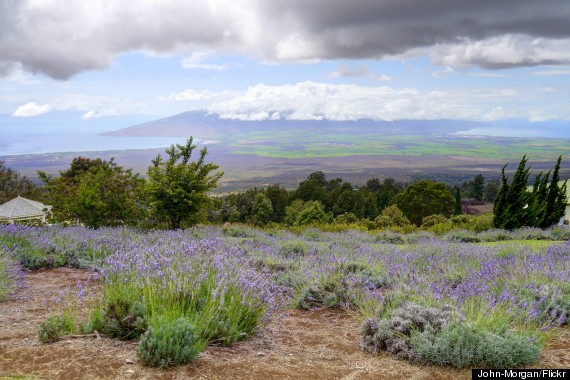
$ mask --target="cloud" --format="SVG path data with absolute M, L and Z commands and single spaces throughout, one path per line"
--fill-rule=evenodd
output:
M 470 66 L 477 66 L 488 69 L 500 69 L 525 66 L 552 65 L 565 65 L 570 64 L 570 38 L 553 40 L 541 38 L 534 38 L 524 35 L 509 35 L 502 36 L 476 41 L 465 39 L 459 43 L 436 45 L 430 54 L 432 62 L 439 65 L 446 65 L 463 67 Z
M 91 96 L 80 94 L 68 94 L 52 99 L 44 105 L 39 105 L 33 101 L 18 107 L 11 116 L 20 117 L 32 117 L 54 111 L 79 111 L 84 112 L 82 118 L 88 119 L 114 115 L 124 114 L 135 111 L 144 107 L 144 104 L 133 102 L 128 99 L 124 99 L 100 96 Z
M 569 91 L 562 91 L 546 88 L 523 91 L 512 89 L 492 89 L 433 91 L 423 91 L 413 88 L 404 88 L 398 89 L 386 86 L 359 86 L 355 85 L 319 83 L 307 81 L 289 85 L 272 86 L 263 84 L 252 86 L 240 92 L 221 92 L 186 90 L 178 94 L 171 94 L 170 98 L 189 102 L 189 107 L 194 109 L 196 104 L 224 118 L 248 120 L 272 119 L 317 120 L 325 118 L 331 120 L 377 119 L 382 120 L 416 119 L 423 120 L 449 119 L 485 121 L 514 118 L 525 118 L 532 121 L 554 119 L 566 119 L 570 117 L 566 99 L 570 96 Z M 549 99 L 547 106 L 540 106 L 544 97 Z
M 561 76 L 570 75 L 570 69 L 565 69 L 555 70 L 549 69 L 551 70 L 540 70 L 532 73 L 532 75 L 539 76 Z
M 211 52 L 194 52 L 191 56 L 182 60 L 181 64 L 183 68 L 190 69 L 201 69 L 208 70 L 223 71 L 228 69 L 230 65 L 224 64 L 218 64 L 208 63 L 204 61 L 214 54 Z
M 323 59 L 380 59 L 425 50 L 435 62 L 447 66 L 475 66 L 490 69 L 547 64 L 568 64 L 570 33 L 570 3 L 566 0 L 480 0 L 412 0 L 390 1 L 364 0 L 290 0 L 286 1 L 220 0 L 188 1 L 170 0 L 137 2 L 136 6 L 121 0 L 68 1 L 64 0 L 21 0 L 0 2 L 0 75 L 6 75 L 4 67 L 16 64 L 28 72 L 45 74 L 57 79 L 66 79 L 82 71 L 106 68 L 117 55 L 138 51 L 160 54 L 185 54 L 189 51 L 210 51 L 249 55 L 265 61 L 307 61 Z M 217 63 L 184 61 L 185 67 L 218 70 L 224 68 Z M 501 48 L 506 48 L 501 57 Z
M 11 116 L 18 117 L 32 117 L 40 115 L 51 111 L 52 107 L 50 104 L 40 105 L 34 102 L 30 102 L 18 107 Z

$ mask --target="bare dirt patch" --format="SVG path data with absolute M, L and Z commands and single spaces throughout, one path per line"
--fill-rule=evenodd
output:
M 37 327 L 49 314 L 49 307 L 45 300 L 58 296 L 62 289 L 75 287 L 78 281 L 85 285 L 91 275 L 89 271 L 64 268 L 26 273 L 27 288 L 22 291 L 19 300 L 0 303 L 0 377 L 22 375 L 46 379 L 293 379 L 471 379 L 471 370 L 458 371 L 450 368 L 416 366 L 387 355 L 375 357 L 362 353 L 359 349 L 359 320 L 341 310 L 288 311 L 280 319 L 276 319 L 262 335 L 251 338 L 232 347 L 208 347 L 193 364 L 166 370 L 151 369 L 138 365 L 135 353 L 136 341 L 128 342 L 92 337 L 69 338 L 46 346 L 37 340 Z M 536 367 L 561 368 L 570 368 L 570 333 L 565 329 L 546 349 Z

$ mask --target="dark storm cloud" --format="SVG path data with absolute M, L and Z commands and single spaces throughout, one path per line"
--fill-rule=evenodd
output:
M 555 52 L 551 49 L 566 48 L 570 42 L 570 1 L 566 0 L 357 0 L 236 0 L 136 2 L 117 0 L 97 0 L 81 2 L 62 0 L 5 0 L 0 3 L 0 68 L 18 66 L 32 72 L 41 72 L 58 79 L 64 79 L 81 71 L 105 68 L 119 54 L 142 50 L 153 53 L 173 53 L 197 49 L 220 50 L 251 55 L 272 61 L 289 60 L 351 58 L 382 58 L 388 56 L 413 54 L 429 54 L 434 63 L 439 64 L 482 67 L 491 69 L 544 64 L 569 64 L 570 53 Z M 511 43 L 502 56 L 496 52 L 498 47 L 504 47 L 507 42 Z M 486 49 L 495 53 L 489 55 Z

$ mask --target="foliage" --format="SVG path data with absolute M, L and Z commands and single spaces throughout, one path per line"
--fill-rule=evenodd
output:
M 40 342 L 45 343 L 50 343 L 55 342 L 63 336 L 67 334 L 72 334 L 75 330 L 74 323 L 69 316 L 63 315 L 65 316 L 52 316 L 48 317 L 45 321 L 41 323 L 38 329 L 38 338 Z
M 418 226 L 421 225 L 422 219 L 427 216 L 435 214 L 440 214 L 449 217 L 453 209 L 454 203 L 454 197 L 446 187 L 446 184 L 424 180 L 414 183 L 393 198 L 393 202 L 404 214 L 411 222 Z
M 511 230 L 527 226 L 545 228 L 557 223 L 564 214 L 566 199 L 566 181 L 560 186 L 559 179 L 559 172 L 561 161 L 561 156 L 559 156 L 549 184 L 550 172 L 536 174 L 532 192 L 526 191 L 530 168 L 526 168 L 527 159 L 524 155 L 515 173 L 511 184 L 508 184 L 504 166 L 502 172 L 502 185 L 494 205 L 494 217 L 493 224 L 495 228 L 502 228 Z
M 423 218 L 421 227 L 424 228 L 428 228 L 438 224 L 446 223 L 449 220 L 445 216 L 436 214 L 432 215 L 430 215 Z
M 303 205 L 303 209 L 299 213 L 296 218 L 295 225 L 303 226 L 306 225 L 323 223 L 331 219 L 325 213 L 321 204 L 317 201 L 308 201 Z
M 538 360 L 541 347 L 535 339 L 522 335 L 518 335 L 505 329 L 497 332 L 486 330 L 472 324 L 465 324 L 453 322 L 438 331 L 432 328 L 413 334 L 409 344 L 423 362 L 439 365 L 448 365 L 458 368 L 468 367 L 491 368 L 512 368 L 530 365 Z
M 23 284 L 22 283 L 23 275 L 19 264 L 8 249 L 4 247 L 0 243 L 0 302 L 10 299 Z
M 4 161 L 0 160 L 0 204 L 7 202 L 19 195 L 30 199 L 41 200 L 43 196 L 43 190 L 35 184 L 28 178 L 26 176 L 22 176 L 16 171 L 6 166 Z
M 114 338 L 118 338 L 123 340 L 136 339 L 146 331 L 147 325 L 146 316 L 147 310 L 147 306 L 139 300 L 135 300 L 126 293 L 119 292 L 114 294 L 107 293 L 102 311 L 102 331 Z
M 408 302 L 393 310 L 389 318 L 368 318 L 361 327 L 361 349 L 372 354 L 379 354 L 382 350 L 395 355 L 399 358 L 414 361 L 419 361 L 420 357 L 411 344 L 410 340 L 413 335 L 419 332 L 430 331 L 439 332 L 452 321 L 453 315 L 451 308 L 448 306 L 440 310 L 435 308 L 424 307 L 414 303 Z
M 168 157 L 164 162 L 160 154 L 154 159 L 147 172 L 148 180 L 147 189 L 153 209 L 157 216 L 167 221 L 170 229 L 177 229 L 185 225 L 193 225 L 204 219 L 205 208 L 209 201 L 207 192 L 217 186 L 217 182 L 222 176 L 224 172 L 213 172 L 220 167 L 213 163 L 204 163 L 207 152 L 206 146 L 201 150 L 199 160 L 190 162 L 191 154 L 196 147 L 193 143 L 194 138 L 190 137 L 185 145 L 175 144 L 166 150 Z
M 142 364 L 146 366 L 163 368 L 191 363 L 203 349 L 205 344 L 200 338 L 196 328 L 186 318 L 179 318 L 173 322 L 160 320 L 143 334 L 137 347 L 136 352 Z
M 113 159 L 109 161 L 79 157 L 75 157 L 72 162 L 69 170 L 60 172 L 60 177 L 52 178 L 41 172 L 40 177 L 45 184 L 47 192 L 47 200 L 53 207 L 52 211 L 55 219 L 59 221 L 78 221 L 90 227 L 113 226 L 124 224 L 136 224 L 141 220 L 145 212 L 143 202 L 142 186 L 144 182 L 137 174 L 133 174 L 131 169 L 125 169 L 115 163 Z
M 462 212 L 461 193 L 459 187 L 455 187 L 455 196 L 454 211 L 454 215 L 460 215 L 464 212 Z
M 398 207 L 393 205 L 386 208 L 382 212 L 374 221 L 374 226 L 377 228 L 387 228 L 397 226 L 402 227 L 410 224 L 409 220 L 405 217 L 403 213 Z

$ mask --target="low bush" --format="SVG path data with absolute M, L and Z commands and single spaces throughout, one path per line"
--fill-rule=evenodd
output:
M 147 327 L 146 315 L 147 307 L 142 301 L 126 294 L 117 293 L 105 299 L 101 315 L 101 322 L 93 321 L 95 325 L 102 322 L 101 330 L 111 337 L 125 340 L 136 339 L 146 331 Z
M 0 246 L 0 303 L 11 298 L 22 284 L 23 277 L 19 263 L 6 248 Z
M 65 335 L 72 334 L 75 330 L 74 323 L 69 316 L 64 315 L 62 316 L 51 316 L 43 322 L 41 324 L 38 329 L 38 337 L 41 343 L 50 343 L 54 342 L 58 340 Z
M 421 360 L 426 363 L 440 365 L 449 365 L 457 368 L 470 367 L 495 368 L 512 368 L 529 365 L 537 361 L 541 348 L 538 342 L 532 338 L 515 334 L 505 329 L 495 332 L 481 329 L 471 324 L 464 324 L 453 322 L 437 331 L 430 326 L 422 331 L 412 334 L 410 341 L 410 347 Z
M 146 366 L 163 368 L 191 363 L 205 347 L 205 343 L 201 340 L 195 327 L 186 318 L 180 318 L 172 322 L 160 320 L 153 326 L 150 326 L 146 332 L 142 335 L 139 343 L 136 352 L 142 364 Z
M 411 345 L 410 340 L 413 334 L 418 332 L 429 331 L 439 332 L 447 325 L 449 324 L 454 316 L 450 307 L 446 307 L 439 309 L 421 306 L 411 302 L 406 302 L 394 310 L 389 318 L 380 319 L 368 318 L 364 323 L 361 329 L 361 342 L 360 346 L 363 351 L 373 354 L 377 354 L 382 351 L 386 351 L 402 359 L 406 359 L 415 362 L 421 362 L 422 358 L 418 354 Z

